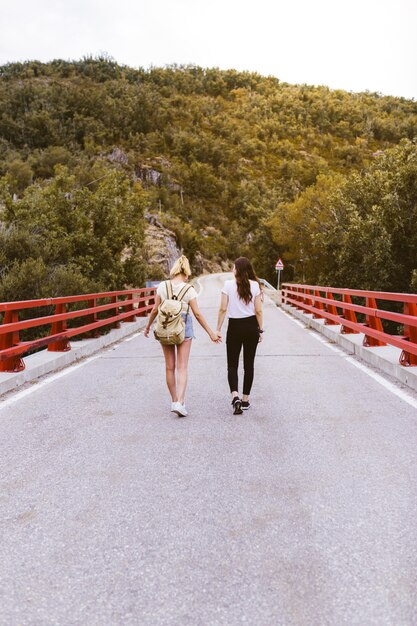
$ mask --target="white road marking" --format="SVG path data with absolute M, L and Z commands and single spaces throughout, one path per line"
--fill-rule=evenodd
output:
M 105 350 L 101 350 L 98 354 L 84 359 L 79 363 L 69 366 L 54 374 L 49 375 L 44 379 L 39 382 L 35 382 L 31 387 L 16 392 L 11 396 L 4 400 L 0 400 L 0 410 L 7 407 L 28 396 L 49 384 L 63 377 L 101 357 L 103 352 L 106 353 L 114 351 L 121 344 L 132 340 L 142 333 L 142 331 L 140 331 L 118 342 L 114 345 Z
M 15 403 L 16 402 L 30 395 L 34 392 L 74 371 L 79 368 L 97 359 L 102 355 L 97 355 L 92 357 L 87 358 L 80 363 L 70 366 L 59 372 L 49 376 L 40 382 L 35 383 L 33 386 L 15 393 L 14 395 L 0 402 L 0 410 Z
M 143 333 L 143 330 L 139 331 L 125 339 L 123 342 L 127 342 L 131 341 Z M 117 347 L 116 345 L 115 347 Z
M 378 374 L 357 360 L 350 356 L 344 356 L 345 360 L 349 363 L 368 374 L 372 378 L 387 389 L 400 398 L 412 406 L 417 409 L 417 400 L 405 391 L 399 388 L 394 384 L 387 380 L 382 376 Z
M 328 341 L 327 338 L 323 337 L 317 333 L 317 331 L 310 330 L 309 333 L 311 335 L 317 340 L 325 345 L 331 350 L 335 352 L 341 356 L 346 357 L 348 356 L 348 354 L 338 347 Z M 305 329 L 305 325 L 300 322 Z
M 417 408 L 417 400 L 410 394 L 406 391 L 401 389 L 396 385 L 385 378 L 339 348 L 331 344 L 324 338 L 319 335 L 317 331 L 309 331 L 309 334 L 329 349 L 335 352 L 344 359 L 344 360 L 362 371 L 389 391 L 415 408 Z M 298 325 L 301 325 L 304 329 L 307 326 L 285 311 L 280 309 L 282 313 Z
M 315 331 L 309 331 L 310 335 L 343 358 L 344 360 L 362 371 L 392 393 L 415 408 L 417 408 L 417 400 L 407 392 L 401 389 L 371 369 L 332 344 L 322 337 Z M 68 367 L 61 371 L 51 375 L 27 389 L 17 392 L 12 396 L 0 402 L 0 410 L 11 405 L 47 385 L 71 373 L 77 369 L 101 357 L 101 351 L 99 354 L 86 358 L 82 362 Z M 133 335 L 126 338 L 114 346 L 105 351 L 110 352 L 116 349 L 121 344 L 133 340 L 143 332 L 141 330 Z M 306 325 L 281 309 L 278 310 L 299 326 L 306 328 Z M 204 286 L 198 281 L 200 288 L 199 296 L 202 292 Z
M 294 323 L 295 323 L 299 326 L 303 328 L 305 328 L 305 325 L 300 321 L 294 318 L 293 319 Z

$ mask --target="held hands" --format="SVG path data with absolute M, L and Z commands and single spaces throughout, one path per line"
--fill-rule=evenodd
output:
M 221 343 L 222 339 L 221 334 L 219 331 L 210 331 L 209 335 L 212 342 L 217 343 Z
M 216 332 L 212 331 L 210 331 L 209 335 L 211 340 L 215 343 L 221 343 L 221 333 L 217 331 Z M 144 336 L 145 338 L 149 338 L 150 328 L 146 327 L 144 331 Z

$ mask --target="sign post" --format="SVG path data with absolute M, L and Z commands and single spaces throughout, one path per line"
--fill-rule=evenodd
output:
M 284 266 L 283 262 L 281 258 L 279 258 L 275 266 L 275 268 L 277 272 L 277 289 L 279 292 L 280 288 L 280 278 L 281 272 L 284 268 Z

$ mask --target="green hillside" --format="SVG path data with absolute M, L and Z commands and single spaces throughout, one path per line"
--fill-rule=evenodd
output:
M 0 300 L 141 284 L 147 272 L 141 253 L 146 212 L 157 214 L 160 222 L 175 232 L 179 244 L 192 261 L 199 251 L 208 260 L 228 260 L 244 253 L 253 259 L 259 274 L 272 280 L 278 252 L 287 262 L 285 279 L 330 281 L 351 286 L 409 290 L 416 287 L 417 159 L 417 103 L 406 99 L 281 83 L 278 79 L 251 73 L 194 67 L 136 69 L 120 66 L 108 58 L 88 58 L 75 62 L 66 61 L 14 63 L 0 67 Z

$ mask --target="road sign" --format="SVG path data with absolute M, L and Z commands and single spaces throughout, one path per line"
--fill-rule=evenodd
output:
M 278 281 L 277 288 L 278 292 L 280 288 L 280 278 L 281 272 L 284 268 L 284 266 L 283 262 L 281 258 L 279 258 L 275 266 L 277 273 Z

